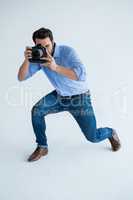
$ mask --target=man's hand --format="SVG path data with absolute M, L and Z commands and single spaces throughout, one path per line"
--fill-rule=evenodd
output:
M 32 48 L 27 46 L 25 49 L 24 53 L 25 61 L 29 62 L 29 58 L 31 58 L 32 50 Z
M 46 47 L 47 55 L 47 57 L 40 58 L 48 61 L 42 64 L 41 65 L 45 67 L 47 67 L 54 71 L 56 71 L 57 67 L 57 65 L 54 58 L 51 56 Z

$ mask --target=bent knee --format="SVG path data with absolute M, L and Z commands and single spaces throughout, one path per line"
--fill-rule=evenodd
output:
M 35 116 L 39 114 L 39 110 L 37 106 L 33 106 L 31 110 L 32 117 L 33 116 Z
M 86 133 L 88 134 L 84 133 L 86 139 L 91 142 L 93 143 L 97 143 L 98 142 L 96 136 L 95 132 L 92 134 L 90 134 Z
M 93 143 L 97 143 L 97 139 L 94 137 L 86 137 L 87 140 Z
M 31 110 L 32 117 L 33 116 L 40 116 L 38 117 L 42 116 L 45 116 L 47 113 L 47 109 L 43 108 L 43 109 L 38 106 L 34 105 Z

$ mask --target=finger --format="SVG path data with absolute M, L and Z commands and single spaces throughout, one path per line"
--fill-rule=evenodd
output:
M 46 67 L 50 65 L 50 63 L 48 62 L 44 63 L 42 63 L 39 65 L 44 66 Z
M 26 46 L 26 50 L 32 50 L 32 47 Z
M 31 53 L 31 50 L 26 50 L 27 53 Z
M 28 56 L 26 55 L 32 55 L 32 53 L 30 52 L 24 52 L 24 55 Z
M 27 55 L 28 58 L 32 58 L 32 56 L 31 55 Z
M 25 52 L 25 55 L 33 55 L 29 52 Z
M 47 48 L 46 47 L 46 51 L 47 53 L 49 58 L 53 58 L 52 57 L 49 52 Z
M 32 56 L 31 53 L 26 53 L 25 51 L 24 55 L 28 57 L 29 55 L 31 57 Z
M 44 65 L 50 65 L 52 63 L 48 62 L 45 62 Z
M 25 54 L 26 57 L 32 57 L 32 55 L 30 54 Z
M 47 58 L 48 57 L 44 57 L 40 59 L 45 60 L 46 60 L 50 62 L 51 62 L 51 59 Z

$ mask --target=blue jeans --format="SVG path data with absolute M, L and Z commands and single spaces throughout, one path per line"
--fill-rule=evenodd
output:
M 56 90 L 54 90 L 42 98 L 34 105 L 32 109 L 31 114 L 33 129 L 35 134 L 36 140 L 37 145 L 43 147 L 48 147 L 46 132 L 46 129 L 45 116 L 51 113 L 56 113 L 64 111 L 68 111 L 74 118 L 78 124 L 82 132 L 87 140 L 94 143 L 99 142 L 108 138 L 112 136 L 112 133 L 113 129 L 108 127 L 98 128 L 97 128 L 95 115 L 91 101 L 91 95 L 89 94 L 84 94 L 74 97 L 70 99 L 61 98 L 60 95 L 57 94 Z

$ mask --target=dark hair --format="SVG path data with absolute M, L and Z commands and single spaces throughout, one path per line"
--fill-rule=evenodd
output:
M 53 35 L 51 30 L 46 28 L 41 28 L 37 30 L 33 33 L 32 38 L 35 43 L 35 39 L 44 39 L 48 37 L 49 37 L 52 42 L 53 40 Z

